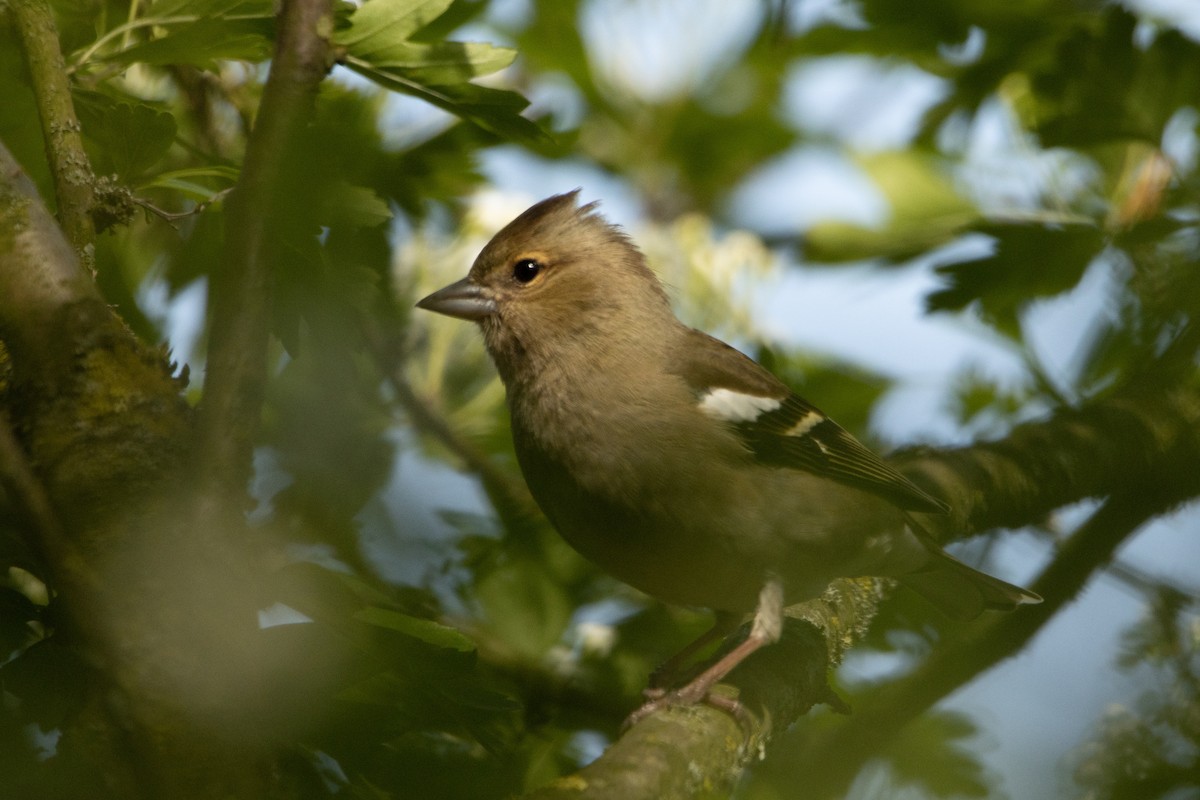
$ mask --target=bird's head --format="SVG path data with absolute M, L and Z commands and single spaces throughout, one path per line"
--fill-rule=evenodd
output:
M 467 277 L 418 301 L 419 308 L 478 322 L 482 327 L 489 350 L 503 372 L 506 360 L 519 359 L 546 346 L 559 347 L 573 343 L 597 348 L 624 334 L 626 328 L 675 322 L 664 291 L 630 238 L 595 212 L 595 203 L 577 206 L 577 190 L 545 199 L 526 210 L 496 234 L 478 255 Z M 654 334 L 654 326 L 644 333 Z

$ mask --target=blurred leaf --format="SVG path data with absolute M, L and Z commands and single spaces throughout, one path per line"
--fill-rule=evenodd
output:
M 539 660 L 548 649 L 559 641 L 571 618 L 573 606 L 563 586 L 552 579 L 541 564 L 529 558 L 511 558 L 479 577 L 475 586 L 475 592 L 486 616 L 487 624 L 498 639 L 527 659 Z
M 861 157 L 859 163 L 889 204 L 890 216 L 883 228 L 875 229 L 833 221 L 814 224 L 804 235 L 804 251 L 806 256 L 815 260 L 841 262 L 880 257 L 898 261 L 932 249 L 950 240 L 979 217 L 977 209 L 955 189 L 943 163 L 937 158 L 921 152 L 888 152 Z
M 36 643 L 12 660 L 0 666 L 0 680 L 5 692 L 18 699 L 21 718 L 26 722 L 35 723 L 48 732 L 59 727 L 82 708 L 92 671 L 73 648 L 65 646 L 53 637 Z
M 1019 333 L 1019 312 L 1034 300 L 1059 294 L 1075 286 L 1104 244 L 1103 234 L 1096 226 L 1084 223 L 1053 225 L 990 223 L 975 226 L 973 230 L 990 235 L 995 241 L 994 252 L 988 256 L 939 266 L 936 272 L 946 280 L 947 286 L 927 297 L 927 310 L 932 311 L 959 311 L 978 301 L 984 318 L 1015 339 Z
M 348 56 L 346 64 L 349 68 L 387 88 L 417 97 L 452 114 L 505 138 L 527 143 L 544 140 L 548 137 L 537 124 L 521 116 L 519 112 L 528 106 L 528 100 L 515 92 L 465 83 L 450 85 L 426 85 L 390 70 L 377 68 L 365 61 Z
M 258 62 L 266 60 L 271 54 L 271 15 L 264 15 L 263 19 L 202 19 L 182 26 L 172 27 L 166 35 L 131 47 L 108 56 L 106 60 L 125 65 L 136 63 L 159 65 L 190 64 L 203 69 L 215 70 L 219 62 L 225 60 L 240 60 Z
M 453 649 L 462 652 L 473 652 L 476 646 L 471 640 L 456 629 L 428 620 L 421 619 L 388 609 L 376 607 L 369 607 L 354 613 L 354 619 L 363 622 L 407 635 L 438 647 Z
M 794 140 L 795 134 L 780 121 L 772 95 L 763 94 L 755 106 L 733 114 L 718 114 L 692 102 L 677 111 L 665 148 L 677 161 L 691 194 L 702 207 L 710 207 L 734 185 L 766 160 L 784 151 Z M 727 146 L 730 140 L 738 141 L 739 146 L 732 150 Z M 720 136 L 713 136 L 714 129 L 722 132 Z M 734 90 L 745 93 L 745 87 Z
M 1194 797 L 1200 789 L 1200 624 L 1195 597 L 1168 586 L 1143 585 L 1147 603 L 1142 619 L 1124 629 L 1117 667 L 1133 674 L 1142 674 L 1144 690 L 1133 708 L 1112 704 L 1095 724 L 1092 737 L 1073 754 L 1075 783 L 1095 800 L 1143 800 Z
M 954 390 L 954 399 L 960 424 L 971 427 L 977 434 L 999 436 L 1030 400 L 1028 391 L 1024 387 L 1008 390 L 1002 388 L 990 377 L 974 370 L 966 370 L 957 378 Z
M 886 753 L 893 774 L 899 782 L 917 785 L 936 797 L 984 797 L 989 795 L 991 790 L 980 761 L 967 742 L 977 734 L 977 726 L 966 715 L 948 711 L 934 711 L 921 715 L 905 726 L 888 747 Z
M 176 135 L 176 123 L 173 115 L 142 103 L 118 101 L 98 92 L 76 89 L 73 93 L 76 108 L 86 139 L 90 141 L 89 153 L 95 171 L 104 174 L 115 172 L 125 181 L 131 181 L 156 163 L 166 154 Z
M 1079 26 L 1059 46 L 1053 63 L 1033 76 L 1032 89 L 1036 96 L 1036 118 L 1032 121 L 1046 146 L 1089 147 L 1112 139 L 1138 139 L 1157 145 L 1167 122 L 1181 107 L 1194 106 L 1200 91 L 1200 44 L 1175 30 L 1162 30 L 1144 47 L 1137 42 L 1137 17 L 1119 5 L 1108 7 L 1099 25 Z
M 450 84 L 495 72 L 511 64 L 516 57 L 516 51 L 509 48 L 500 48 L 484 43 L 441 42 L 430 44 L 399 41 L 382 46 L 379 51 L 370 53 L 353 51 L 355 55 L 381 69 L 398 74 L 410 80 L 431 85 Z M 372 0 L 373 5 L 381 0 Z
M 139 190 L 158 188 L 173 190 L 199 201 L 210 201 L 217 192 L 230 187 L 236 183 L 240 172 L 237 168 L 219 165 L 194 167 L 159 173 L 150 177 L 144 182 L 137 185 Z
M 161 0 L 150 5 L 150 19 L 163 20 L 178 17 L 217 18 L 236 15 L 240 17 L 249 16 L 270 17 L 273 12 L 274 0 Z
M 371 227 L 389 222 L 393 215 L 387 203 L 373 191 L 366 187 L 353 185 L 347 182 L 338 182 L 329 187 L 325 199 L 330 212 L 328 217 L 330 224 Z

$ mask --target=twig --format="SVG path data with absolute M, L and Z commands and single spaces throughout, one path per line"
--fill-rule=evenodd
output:
M 211 205 L 224 199 L 233 191 L 233 186 L 217 192 L 210 197 L 198 203 L 189 210 L 180 212 L 169 212 L 156 206 L 149 201 L 135 196 L 131 198 L 133 202 L 169 223 L 173 223 L 178 220 L 201 214 Z
M 330 0 L 285 0 L 281 8 L 275 55 L 265 86 L 256 125 L 250 135 L 241 175 L 227 203 L 226 244 L 221 262 L 214 266 L 211 287 L 209 355 L 200 420 L 198 463 L 201 475 L 211 486 L 234 492 L 243 491 L 251 470 L 251 454 L 264 398 L 270 322 L 273 248 L 278 244 L 271 233 L 274 193 L 288 169 L 301 168 L 291 159 L 296 143 L 313 114 L 317 90 L 330 66 L 328 36 L 333 27 Z
M 55 186 L 59 220 L 82 264 L 92 275 L 95 271 L 95 227 L 91 215 L 94 198 L 94 173 L 82 145 L 81 127 L 73 106 L 67 74 L 52 10 L 46 0 L 12 0 L 10 4 L 29 67 L 47 155 Z

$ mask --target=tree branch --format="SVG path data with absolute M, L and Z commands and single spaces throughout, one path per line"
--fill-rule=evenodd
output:
M 896 462 L 908 475 L 950 503 L 954 512 L 944 517 L 924 515 L 920 519 L 944 540 L 960 538 L 982 530 L 1026 525 L 1063 506 L 1088 498 L 1117 495 L 1149 474 L 1193 492 L 1188 476 L 1200 467 L 1200 396 L 1192 387 L 1165 388 L 1157 387 L 1131 389 L 1079 409 L 1063 409 L 1049 419 L 1018 426 L 1005 439 L 953 449 L 907 452 Z
M 910 674 L 884 686 L 857 703 L 855 713 L 835 728 L 795 750 L 799 761 L 789 765 L 789 773 L 805 776 L 813 798 L 842 796 L 865 762 L 878 755 L 902 728 L 923 712 L 988 669 L 1018 652 L 1055 614 L 1073 600 L 1089 578 L 1110 561 L 1117 547 L 1149 520 L 1168 509 L 1180 499 L 1175 493 L 1145 493 L 1111 498 L 1073 534 L 1033 586 L 1045 602 L 1002 617 L 990 619 L 966 636 L 943 644 Z
M 878 599 L 878 583 L 871 580 L 838 581 L 822 598 L 790 609 L 781 642 L 760 651 L 731 674 L 727 689 L 736 690 L 739 701 L 751 712 L 740 724 L 728 713 L 705 705 L 666 709 L 654 714 L 627 731 L 598 760 L 577 772 L 524 796 L 524 800 L 672 800 L 728 794 L 746 766 L 761 757 L 774 732 L 782 730 L 817 703 L 827 703 L 844 710 L 844 704 L 831 692 L 826 679 L 828 663 L 839 661 L 846 644 L 861 635 Z M 736 637 L 724 647 L 737 645 Z
M 55 185 L 59 220 L 81 263 L 90 274 L 95 272 L 95 226 L 91 215 L 94 199 L 95 177 L 82 143 L 81 127 L 74 109 L 66 68 L 52 10 L 47 0 L 11 0 L 10 6 L 25 53 L 39 114 L 47 156 Z
M 42 381 L 69 370 L 74 345 L 61 337 L 61 318 L 65 308 L 79 304 L 104 307 L 99 293 L 42 203 L 36 188 L 4 145 L 0 142 L 0 295 L 5 301 L 0 307 L 0 333 L 12 353 L 15 366 L 37 365 Z
M 328 39 L 333 26 L 330 0 L 284 0 L 279 16 L 275 55 L 264 90 L 256 124 L 250 136 L 241 175 L 226 205 L 226 241 L 221 263 L 214 266 L 211 289 L 210 338 L 200 426 L 199 466 L 207 484 L 232 492 L 243 492 L 251 470 L 251 452 L 258 426 L 265 389 L 272 299 L 272 258 L 280 241 L 272 235 L 277 223 L 278 192 L 284 175 L 297 166 L 291 162 L 297 143 L 312 116 L 317 90 L 331 65 Z

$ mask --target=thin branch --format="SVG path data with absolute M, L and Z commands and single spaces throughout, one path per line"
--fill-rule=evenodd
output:
M 275 55 L 264 90 L 256 124 L 250 136 L 240 178 L 227 203 L 226 243 L 220 264 L 214 265 L 211 289 L 210 342 L 200 426 L 199 462 L 201 473 L 214 486 L 233 491 L 243 491 L 251 469 L 251 456 L 265 390 L 273 277 L 271 266 L 274 249 L 279 243 L 272 235 L 275 195 L 287 170 L 298 168 L 291 158 L 297 141 L 313 114 L 317 90 L 330 67 L 328 38 L 333 28 L 331 3 L 327 0 L 285 0 L 281 8 Z
M 26 57 L 39 114 L 47 156 L 55 185 L 59 220 L 80 261 L 89 272 L 95 272 L 95 227 L 91 216 L 95 176 L 82 144 L 81 127 L 74 109 L 66 68 L 52 11 L 47 0 L 12 0 L 10 4 Z
M 180 212 L 170 212 L 160 208 L 144 198 L 132 196 L 132 202 L 159 217 L 174 227 L 173 223 L 179 220 L 198 215 L 204 212 L 209 206 L 222 200 L 232 192 L 232 187 L 216 192 L 210 197 L 198 203 L 188 210 Z

